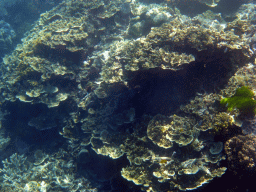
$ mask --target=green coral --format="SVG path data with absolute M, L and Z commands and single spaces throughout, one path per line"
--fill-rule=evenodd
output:
M 256 101 L 253 99 L 254 95 L 253 91 L 247 86 L 242 86 L 241 88 L 237 88 L 236 93 L 231 97 L 227 98 L 223 98 L 220 102 L 221 105 L 227 107 L 228 112 L 229 111 L 233 111 L 235 107 L 236 108 L 239 109 L 241 113 L 252 113 L 256 114 Z

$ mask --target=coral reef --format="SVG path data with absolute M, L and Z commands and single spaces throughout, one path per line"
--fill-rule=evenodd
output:
M 148 130 L 156 129 L 156 132 L 161 129 L 162 133 L 157 139 L 157 133 L 153 141 L 156 145 L 161 147 L 156 151 L 154 146 L 150 146 L 150 135 L 149 139 L 142 135 L 143 125 L 137 125 L 135 130 L 137 131 L 129 137 L 121 147 L 125 152 L 130 162 L 130 166 L 123 168 L 121 172 L 122 176 L 128 180 L 133 182 L 137 185 L 143 185 L 142 189 L 149 191 L 161 191 L 161 183 L 165 183 L 168 182 L 171 190 L 177 188 L 181 190 L 186 190 L 195 189 L 208 182 L 215 177 L 220 176 L 225 173 L 226 169 L 225 167 L 219 168 L 216 163 L 226 158 L 221 154 L 222 146 L 220 143 L 213 143 L 211 147 L 202 147 L 198 150 L 197 146 L 201 144 L 202 146 L 202 142 L 194 138 L 198 135 L 196 130 L 190 129 L 192 128 L 189 121 L 181 121 L 182 117 L 174 116 L 169 118 L 158 115 L 148 122 Z M 176 139 L 175 142 L 179 143 L 180 147 L 170 143 L 171 138 L 168 138 L 168 128 L 169 126 L 170 136 L 172 132 L 176 127 L 178 131 L 171 136 Z M 186 130 L 188 134 L 188 130 L 194 131 L 192 140 L 192 144 L 185 142 Z M 147 116 L 144 120 L 149 120 Z M 201 151 L 201 155 L 199 155 L 198 151 Z M 161 136 L 163 141 L 161 144 Z M 190 180 L 194 182 L 186 182 Z M 158 182 L 155 181 L 156 178 Z
M 142 37 L 136 40 L 126 40 L 120 41 L 112 46 L 106 51 L 102 51 L 102 60 L 103 64 L 100 81 L 111 83 L 124 81 L 123 79 L 128 80 L 127 77 L 130 71 L 146 70 L 156 68 L 178 70 L 182 69 L 196 59 L 192 54 L 175 52 L 176 49 L 181 49 L 185 46 L 192 49 L 196 49 L 197 51 L 218 49 L 227 52 L 234 53 L 238 51 L 238 55 L 232 54 L 233 65 L 238 65 L 246 61 L 247 58 L 252 56 L 252 52 L 249 45 L 251 38 L 238 36 L 234 31 L 238 24 L 245 28 L 242 32 L 253 33 L 253 26 L 249 27 L 246 22 L 239 23 L 239 21 L 235 21 L 228 26 L 230 27 L 225 29 L 226 25 L 220 23 L 217 19 L 215 23 L 207 22 L 206 16 L 215 14 L 203 14 L 192 19 L 186 18 L 173 17 L 172 21 L 157 28 L 153 28 L 146 37 Z M 240 54 L 241 58 L 235 58 Z
M 226 142 L 225 145 L 225 151 L 227 155 L 227 157 L 229 164 L 231 170 L 237 171 L 240 169 L 255 170 L 256 155 L 255 151 L 256 145 L 256 137 L 253 135 L 248 135 L 242 136 L 244 135 L 240 135 L 233 137 Z
M 162 115 L 156 115 L 155 117 L 143 116 L 140 122 L 133 124 L 134 133 L 132 134 L 114 132 L 109 129 L 105 130 L 96 124 L 102 124 L 97 120 L 90 126 L 95 125 L 91 128 L 82 128 L 87 135 L 90 131 L 92 135 L 90 142 L 94 151 L 98 154 L 104 155 L 115 159 L 125 154 L 130 163 L 128 167 L 123 167 L 121 173 L 124 178 L 131 181 L 137 185 L 141 185 L 143 190 L 160 191 L 162 183 L 169 182 L 169 189 L 173 189 L 177 188 L 181 190 L 195 189 L 208 182 L 217 176 L 219 177 L 225 172 L 226 168 L 217 166 L 217 163 L 225 158 L 221 152 L 222 148 L 222 143 L 212 143 L 208 146 L 204 146 L 202 138 L 197 139 L 200 131 L 194 126 L 195 120 L 182 117 L 175 115 L 169 118 Z M 194 183 L 184 182 L 180 182 L 193 179 Z M 88 126 L 88 117 L 84 124 Z M 89 145 L 86 141 L 83 145 Z M 84 136 L 80 137 L 86 140 Z
M 87 14 L 90 9 L 96 9 L 103 6 L 101 1 L 92 5 L 88 2 L 75 1 L 74 2 L 65 1 L 50 11 L 42 14 L 37 24 L 23 40 L 23 44 L 17 46 L 16 50 L 12 54 L 4 58 L 5 70 L 5 74 L 3 78 L 7 84 L 3 83 L 1 87 L 10 86 L 6 93 L 11 101 L 18 99 L 25 102 L 39 102 L 47 104 L 50 107 L 58 106 L 60 102 L 64 101 L 68 98 L 76 95 L 78 85 L 81 80 L 86 78 L 95 72 L 90 66 L 83 62 L 92 51 L 95 45 L 100 41 L 106 41 L 109 37 L 101 35 L 106 29 L 101 19 L 112 17 L 119 10 L 113 10 L 112 14 L 107 10 L 111 8 L 112 4 L 105 8 L 106 15 L 103 16 L 101 11 L 97 17 L 98 20 L 93 19 Z M 81 9 L 77 12 L 75 17 L 71 15 L 74 9 Z M 111 28 L 108 24 L 108 30 L 115 30 L 120 30 L 114 26 Z M 55 56 L 48 57 L 49 54 L 53 54 Z M 67 84 L 62 88 L 62 83 Z M 121 1 L 119 4 L 121 10 Z M 100 30 L 97 26 L 101 26 Z M 19 81 L 23 81 L 22 85 Z M 87 94 L 85 89 L 84 94 Z M 69 9 L 63 9 L 65 7 Z
M 65 189 L 69 191 L 81 191 L 96 192 L 97 190 L 90 187 L 90 182 L 82 177 L 77 178 L 73 171 L 75 168 L 75 166 L 72 159 L 65 160 L 65 156 L 69 154 L 62 150 L 52 155 L 48 155 L 44 153 L 40 150 L 36 150 L 33 157 L 27 158 L 26 156 L 15 153 L 8 159 L 5 159 L 3 162 L 4 167 L 1 171 L 1 179 L 3 179 L 3 183 L 1 185 L 1 190 L 4 191 L 24 192 L 33 191 L 40 191 L 44 192 L 49 191 L 61 191 Z
M 234 62 L 240 56 L 239 61 L 251 55 L 248 37 L 241 37 L 234 32 L 232 28 L 237 28 L 238 22 L 231 23 L 224 32 L 225 27 L 215 28 L 209 24 L 205 23 L 203 15 L 193 19 L 187 18 L 179 18 L 177 14 L 172 15 L 172 21 L 160 27 L 153 28 L 146 37 L 142 37 L 135 40 L 116 40 L 104 47 L 99 45 L 100 51 L 95 49 L 95 44 L 101 41 L 106 41 L 112 37 L 108 35 L 100 35 L 109 33 L 107 31 L 113 30 L 118 33 L 121 30 L 115 26 L 109 26 L 106 29 L 103 22 L 99 20 L 98 23 L 90 18 L 86 13 L 91 9 L 95 9 L 101 7 L 102 3 L 94 4 L 92 8 L 88 2 L 82 3 L 78 1 L 74 1 L 71 8 L 68 2 L 64 2 L 49 12 L 42 14 L 40 20 L 28 36 L 23 39 L 23 43 L 17 47 L 13 54 L 4 58 L 4 75 L 1 87 L 6 87 L 2 94 L 7 95 L 6 99 L 13 101 L 18 98 L 22 101 L 36 103 L 40 102 L 46 104 L 50 107 L 58 106 L 60 103 L 71 97 L 75 102 L 80 103 L 82 98 L 77 98 L 77 93 L 86 95 L 89 87 L 93 88 L 96 95 L 100 98 L 106 97 L 107 90 L 104 90 L 103 82 L 110 83 L 125 82 L 129 80 L 128 75 L 134 71 L 156 68 L 179 70 L 195 60 L 194 54 L 174 51 L 178 48 L 182 48 L 186 45 L 189 48 L 194 48 L 198 51 L 210 49 L 218 49 L 231 52 L 239 51 L 241 54 L 233 54 Z M 101 19 L 105 19 L 113 17 L 121 7 L 121 2 L 115 9 L 107 13 L 110 15 L 103 16 L 101 11 L 96 16 Z M 81 82 L 97 74 L 100 76 L 97 80 L 97 85 L 89 83 L 81 86 Z M 244 26 L 248 23 L 238 23 L 244 27 L 243 32 L 249 34 L 253 30 L 252 27 Z M 70 14 L 75 7 L 80 7 L 75 17 L 71 17 Z M 53 54 L 56 57 L 47 57 L 49 53 Z M 61 83 L 66 83 L 67 87 L 61 87 Z M 53 91 L 49 91 L 48 87 L 54 87 Z M 147 9 L 149 13 L 151 9 L 155 16 L 153 8 Z M 132 12 L 135 12 L 135 5 L 133 5 Z M 62 7 L 69 7 L 64 12 Z M 197 24 L 204 22 L 203 26 Z M 104 6 L 106 13 L 108 8 Z M 215 25 L 219 25 L 217 20 Z M 108 90 L 108 85 L 104 87 Z M 96 26 L 102 26 L 100 29 Z M 92 54 L 89 58 L 88 54 Z
M 6 55 L 1 66 L 0 102 L 28 103 L 29 107 L 34 106 L 44 106 L 42 111 L 35 109 L 36 113 L 25 119 L 17 129 L 25 135 L 43 134 L 56 132 L 69 142 L 60 146 L 56 140 L 53 148 L 60 148 L 58 153 L 44 152 L 37 150 L 34 157 L 14 154 L 4 161 L 0 176 L 1 190 L 12 191 L 46 191 L 51 190 L 60 191 L 64 188 L 68 191 L 98 191 L 91 188 L 88 180 L 76 174 L 74 169 L 80 163 L 85 164 L 90 160 L 81 158 L 96 155 L 95 159 L 107 158 L 116 162 L 120 159 L 127 159 L 127 162 L 121 162 L 115 174 L 146 191 L 193 190 L 224 174 L 227 168 L 220 166 L 220 162 L 225 159 L 226 151 L 231 168 L 237 162 L 249 169 L 254 169 L 254 155 L 248 153 L 255 149 L 253 135 L 230 137 L 232 128 L 238 128 L 241 117 L 243 109 L 229 100 L 245 96 L 241 92 L 247 92 L 250 101 L 254 103 L 256 87 L 255 55 L 256 45 L 255 35 L 256 27 L 253 23 L 253 16 L 241 16 L 230 22 L 224 21 L 220 14 L 207 11 L 192 18 L 181 14 L 176 8 L 169 4 L 149 4 L 134 0 L 115 0 L 107 2 L 102 0 L 64 0 L 57 6 L 43 14 L 10 55 Z M 0 133 L 2 150 L 6 148 L 10 139 L 5 137 L 4 131 Z M 212 7 L 217 5 L 218 1 L 201 0 L 200 2 Z M 18 134 L 12 133 L 17 144 L 23 142 Z M 25 153 L 30 149 L 24 141 L 24 150 L 17 147 L 18 151 Z M 224 135 L 226 140 L 215 140 L 215 136 Z M 82 155 L 78 162 L 72 160 Z M 68 152 L 61 147 L 68 148 Z M 227 104 L 228 111 L 224 110 Z M 254 133 L 252 130 L 245 133 Z M 1 112 L 0 117 L 5 115 Z M 251 88 L 249 92 L 247 86 Z

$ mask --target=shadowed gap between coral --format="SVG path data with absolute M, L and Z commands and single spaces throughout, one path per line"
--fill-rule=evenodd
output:
M 231 74 L 232 69 L 227 55 L 222 52 L 208 53 L 206 50 L 198 53 L 196 61 L 191 63 L 179 71 L 156 69 L 152 69 L 141 71 L 131 72 L 128 76 L 130 80 L 128 85 L 133 89 L 137 89 L 137 93 L 131 101 L 133 106 L 136 110 L 136 116 L 140 116 L 144 113 L 155 115 L 159 113 L 166 115 L 172 114 L 179 109 L 180 105 L 187 103 L 191 98 L 196 96 L 197 93 L 204 93 L 217 92 L 219 88 L 224 86 L 227 82 L 228 78 Z
M 60 65 L 70 67 L 74 65 L 81 65 L 84 60 L 86 60 L 87 55 L 93 51 L 94 50 L 87 51 L 87 53 L 81 50 L 79 51 L 72 52 L 67 49 L 65 45 L 56 45 L 55 48 L 51 48 L 48 46 L 38 43 L 35 47 L 35 55 L 39 55 L 39 56 L 47 59 L 53 62 L 59 62 Z
M 126 192 L 129 188 L 129 182 L 122 177 L 120 173 L 122 168 L 129 165 L 129 161 L 127 159 L 126 155 L 114 160 L 109 157 L 100 155 L 98 155 L 91 149 L 89 149 L 88 152 L 80 154 L 77 159 L 78 167 L 78 172 L 82 175 L 89 179 L 93 184 L 96 179 L 96 182 L 98 186 L 100 180 L 101 186 L 98 188 L 103 191 L 107 190 L 108 191 L 113 190 L 117 190 L 119 189 L 120 191 L 125 189 Z M 139 187 L 134 186 L 134 191 L 139 191 L 140 187 Z M 114 179 L 116 183 L 111 183 L 112 179 Z
M 14 102 L 5 102 L 2 107 L 10 112 L 10 115 L 6 116 L 6 120 L 2 121 L 2 126 L 6 129 L 6 133 L 11 137 L 13 143 L 16 139 L 16 138 L 20 139 L 25 142 L 29 145 L 40 145 L 49 143 L 57 141 L 62 142 L 65 140 L 59 133 L 59 128 L 60 130 L 61 125 L 59 125 L 59 119 L 55 119 L 52 121 L 56 121 L 56 127 L 50 128 L 52 129 L 39 130 L 34 127 L 29 126 L 29 121 L 33 118 L 39 117 L 43 113 L 47 114 L 50 109 L 46 105 L 42 104 L 37 104 L 31 105 L 30 103 L 26 103 L 18 101 Z M 61 110 L 64 117 L 63 107 L 59 107 L 61 108 L 57 110 Z M 54 113 L 59 113 L 58 111 Z
M 65 78 L 65 76 L 69 77 L 68 76 L 68 74 L 63 76 L 59 75 L 60 76 L 52 76 L 49 82 L 49 83 L 51 86 L 55 86 L 59 88 L 59 90 L 65 90 L 65 92 L 68 92 L 73 91 L 77 89 L 78 84 L 73 77 L 70 78 Z

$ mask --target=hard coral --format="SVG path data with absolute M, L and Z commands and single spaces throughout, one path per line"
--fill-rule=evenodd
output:
M 244 168 L 248 170 L 256 170 L 255 168 L 256 158 L 256 137 L 252 135 L 247 135 L 245 136 L 240 135 L 233 137 L 226 142 L 224 148 L 227 155 L 230 168 L 234 170 L 235 171 L 241 168 Z

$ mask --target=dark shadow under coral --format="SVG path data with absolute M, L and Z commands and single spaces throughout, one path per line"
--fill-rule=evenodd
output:
M 166 115 L 174 114 L 179 109 L 180 105 L 185 104 L 193 97 L 195 97 L 197 93 L 201 94 L 205 93 L 218 92 L 218 89 L 224 86 L 227 82 L 233 70 L 228 55 L 221 52 L 207 53 L 206 50 L 198 53 L 196 61 L 192 62 L 182 69 L 178 71 L 157 69 L 152 69 L 141 71 L 133 72 L 129 74 L 129 85 L 132 89 L 136 89 L 137 93 L 131 101 L 133 106 L 136 110 L 136 114 L 140 116 L 144 113 L 155 115 L 159 113 Z

